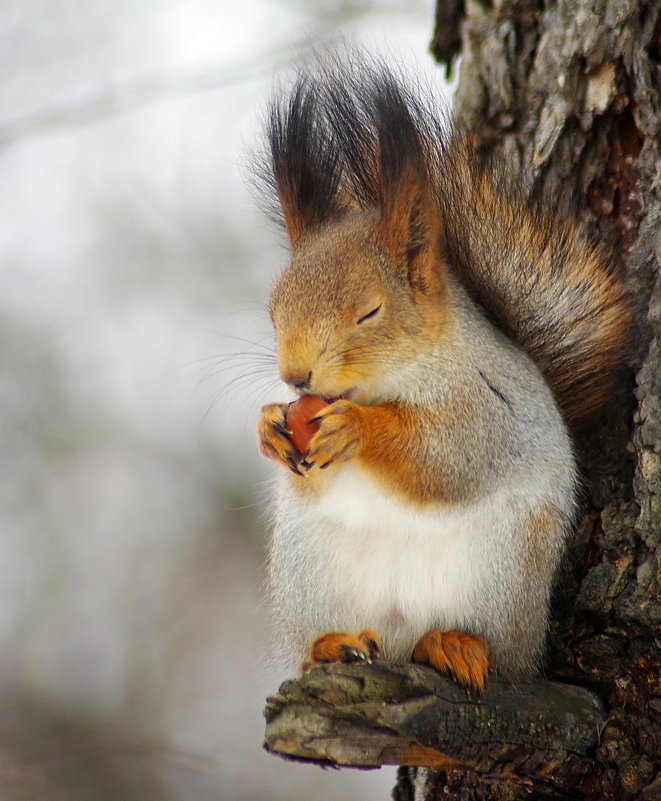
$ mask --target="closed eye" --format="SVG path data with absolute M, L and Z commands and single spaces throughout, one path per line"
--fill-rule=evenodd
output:
M 366 314 L 362 316 L 357 320 L 357 324 L 360 324 L 369 319 L 373 317 L 378 313 L 381 308 L 382 303 Z

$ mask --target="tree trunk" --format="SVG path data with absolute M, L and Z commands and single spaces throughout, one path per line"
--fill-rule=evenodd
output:
M 433 52 L 446 64 L 455 56 L 457 39 L 452 32 L 461 28 L 461 68 L 456 103 L 457 114 L 468 124 L 485 155 L 501 154 L 521 171 L 533 191 L 564 207 L 577 202 L 587 226 L 610 245 L 628 276 L 637 305 L 637 352 L 633 357 L 629 407 L 579 443 L 587 489 L 587 511 L 561 569 L 553 614 L 548 676 L 592 689 L 601 697 L 609 715 L 599 735 L 594 774 L 568 797 L 604 799 L 661 799 L 661 780 L 658 773 L 660 734 L 658 722 L 659 655 L 654 628 L 659 624 L 657 547 L 661 528 L 661 185 L 661 2 L 654 0 L 562 0 L 557 3 L 514 0 L 482 4 L 469 0 L 449 19 L 446 0 L 439 0 Z M 540 785 L 486 781 L 473 771 L 402 768 L 394 796 L 397 801 L 429 801 L 442 798 L 493 800 L 540 797 Z M 565 789 L 550 797 L 566 798 Z

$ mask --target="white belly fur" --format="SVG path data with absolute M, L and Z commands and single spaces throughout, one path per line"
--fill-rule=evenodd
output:
M 284 620 L 296 621 L 295 649 L 304 649 L 316 634 L 329 629 L 354 631 L 367 627 L 375 629 L 382 638 L 384 657 L 398 659 L 409 657 L 415 641 L 430 628 L 474 630 L 484 604 L 501 604 L 504 588 L 498 584 L 498 561 L 512 555 L 512 533 L 522 513 L 520 492 L 510 494 L 503 490 L 465 508 L 436 507 L 415 512 L 377 487 L 368 476 L 353 465 L 341 466 L 326 493 L 313 503 L 303 504 L 292 498 L 291 487 L 279 495 L 283 523 L 277 520 L 271 559 L 272 582 L 276 603 Z

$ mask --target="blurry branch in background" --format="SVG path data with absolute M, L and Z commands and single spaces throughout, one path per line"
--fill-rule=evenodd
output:
M 154 74 L 119 83 L 108 88 L 12 119 L 0 123 L 0 148 L 6 147 L 17 141 L 35 134 L 53 130 L 71 128 L 98 121 L 107 117 L 140 108 L 161 100 L 213 89 L 251 79 L 270 70 L 287 64 L 311 42 L 303 41 L 297 44 L 289 44 L 273 50 L 268 56 L 228 67 L 213 67 L 203 70 Z
M 340 20 L 345 18 L 344 13 L 339 13 L 328 20 L 327 28 L 297 42 L 286 44 L 272 49 L 270 53 L 250 59 L 241 64 L 188 71 L 177 70 L 173 72 L 153 74 L 120 83 L 76 99 L 68 100 L 52 107 L 36 111 L 8 121 L 0 122 L 0 148 L 6 147 L 19 140 L 43 131 L 71 128 L 101 120 L 107 117 L 140 108 L 161 100 L 205 91 L 239 83 L 287 65 L 318 43 L 322 42 L 333 34 Z
M 262 54 L 256 54 L 240 64 L 185 71 L 181 70 L 153 74 L 120 83 L 79 98 L 67 100 L 51 107 L 35 111 L 13 119 L 0 121 L 0 149 L 32 135 L 47 131 L 71 128 L 90 123 L 173 97 L 187 95 L 231 85 L 266 74 L 300 59 L 306 52 L 340 35 L 340 26 L 374 11 L 393 12 L 397 9 L 372 3 L 366 0 L 346 2 L 314 17 L 314 30 L 298 41 L 277 46 Z

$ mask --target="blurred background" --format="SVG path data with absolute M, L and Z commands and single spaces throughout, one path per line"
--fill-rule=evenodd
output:
M 395 780 L 395 768 L 366 773 L 288 764 L 261 751 L 264 699 L 287 676 L 269 663 L 261 587 L 266 537 L 265 513 L 271 467 L 257 455 L 253 427 L 260 404 L 289 397 L 278 381 L 265 305 L 270 283 L 287 258 L 283 240 L 248 193 L 247 152 L 255 143 L 269 88 L 313 45 L 341 36 L 393 54 L 441 81 L 426 52 L 433 24 L 433 0 L 334 3 L 299 0 L 141 0 L 4 0 L 0 9 L 0 413 L 3 442 L 0 475 L 0 801 L 208 800 L 387 799 Z

